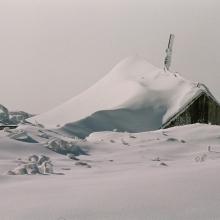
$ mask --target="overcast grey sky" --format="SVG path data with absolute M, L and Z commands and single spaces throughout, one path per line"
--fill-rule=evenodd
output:
M 133 54 L 139 54 L 158 67 L 163 67 L 164 52 L 170 32 L 176 35 L 175 39 L 172 69 L 179 72 L 184 77 L 207 84 L 216 97 L 220 100 L 220 72 L 219 68 L 220 52 L 220 5 L 219 0 L 0 0 L 0 103 L 6 105 L 10 110 L 21 109 L 34 113 L 38 113 L 48 110 L 65 101 L 87 88 L 108 72 L 112 67 L 122 59 Z

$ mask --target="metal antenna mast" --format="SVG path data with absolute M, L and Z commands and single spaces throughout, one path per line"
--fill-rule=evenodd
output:
M 172 57 L 172 49 L 174 41 L 174 37 L 176 37 L 172 34 L 170 34 L 168 46 L 166 50 L 166 56 L 164 62 L 164 69 L 165 71 L 170 69 Z

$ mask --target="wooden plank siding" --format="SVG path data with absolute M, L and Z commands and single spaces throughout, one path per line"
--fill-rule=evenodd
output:
M 171 119 L 163 126 L 161 127 L 165 128 L 182 125 L 198 123 L 203 123 L 207 124 L 220 125 L 220 106 L 213 98 L 209 96 L 205 93 L 202 93 L 202 94 L 193 100 L 190 105 L 188 105 L 184 111 L 178 114 L 177 114 Z

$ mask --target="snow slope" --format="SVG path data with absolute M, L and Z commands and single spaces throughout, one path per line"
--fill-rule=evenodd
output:
M 144 220 L 148 219 L 167 220 L 185 219 L 190 220 L 220 219 L 219 205 L 220 201 L 219 187 L 220 183 L 219 171 L 220 167 L 220 126 L 214 126 L 197 124 L 167 129 L 141 133 L 100 132 L 91 134 L 81 145 L 82 149 L 87 151 L 89 155 L 82 155 L 77 157 L 81 162 L 88 163 L 91 168 L 81 165 L 77 165 L 76 161 L 69 158 L 65 155 L 58 154 L 46 148 L 44 143 L 55 138 L 61 138 L 71 141 L 76 141 L 45 129 L 29 126 L 19 127 L 30 136 L 39 143 L 26 143 L 9 138 L 6 132 L 0 131 L 0 220 L 68 220 L 72 219 L 81 220 L 111 220 L 115 219 L 126 220 Z M 54 165 L 54 174 L 48 175 L 32 175 L 10 176 L 6 174 L 8 170 L 15 168 L 19 157 L 23 159 L 33 154 L 39 155 L 43 154 L 50 157 Z M 48 136 L 42 136 L 42 132 Z
M 58 125 L 63 126 L 65 131 L 71 132 L 81 137 L 85 137 L 92 132 L 96 131 L 111 130 L 116 129 L 120 131 L 138 132 L 158 129 L 164 123 L 185 104 L 197 94 L 202 91 L 195 84 L 183 78 L 177 74 L 167 72 L 152 65 L 139 56 L 127 58 L 121 62 L 101 80 L 81 94 L 73 98 L 65 103 L 50 111 L 32 118 L 29 121 L 33 123 L 37 122 L 43 124 L 47 127 L 54 128 Z

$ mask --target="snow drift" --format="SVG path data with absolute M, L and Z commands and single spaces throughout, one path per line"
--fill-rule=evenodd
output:
M 118 131 L 139 132 L 158 129 L 184 105 L 197 94 L 201 91 L 197 84 L 189 81 L 174 73 L 160 69 L 150 64 L 144 59 L 137 56 L 127 58 L 121 62 L 108 74 L 94 85 L 79 95 L 71 99 L 65 103 L 52 110 L 45 113 L 29 119 L 30 122 L 43 124 L 47 127 L 53 128 L 60 127 L 64 130 L 80 137 L 84 137 L 95 131 L 101 131 L 117 129 Z

